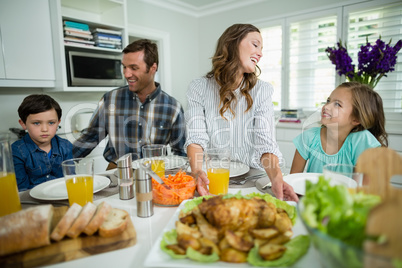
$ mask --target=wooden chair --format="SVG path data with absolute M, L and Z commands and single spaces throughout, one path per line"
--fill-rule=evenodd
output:
M 402 194 L 402 190 L 391 186 L 390 181 L 393 175 L 402 174 L 402 156 L 391 149 L 382 147 L 365 150 L 359 157 L 356 166 L 356 172 L 360 172 L 364 174 L 363 185 L 363 190 L 368 193 L 380 195 L 382 199 L 382 203 L 371 210 L 367 220 L 366 229 L 366 234 L 372 237 L 382 236 L 386 236 L 386 242 L 379 244 L 372 240 L 366 240 L 364 243 L 364 250 L 369 253 L 386 257 L 389 259 L 374 258 L 369 255 L 365 255 L 364 262 L 365 267 L 375 268 L 384 267 L 393 267 L 389 261 L 392 258 L 402 259 Z M 365 186 L 365 181 L 369 183 Z
M 366 192 L 368 193 L 380 195 L 383 200 L 394 197 L 395 194 L 400 193 L 397 189 L 391 186 L 390 181 L 393 175 L 402 174 L 402 157 L 395 151 L 389 148 L 383 147 L 379 147 L 377 148 L 370 148 L 363 152 L 358 159 L 356 165 L 356 172 L 360 172 L 364 174 L 363 184 Z

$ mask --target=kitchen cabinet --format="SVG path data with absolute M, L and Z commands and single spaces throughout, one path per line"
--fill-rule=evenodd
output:
M 55 59 L 56 84 L 52 91 L 88 92 L 95 91 L 108 91 L 116 87 L 73 87 L 68 85 L 68 80 L 66 60 L 66 50 L 74 50 L 87 52 L 104 53 L 110 54 L 111 53 L 121 54 L 121 49 L 114 49 L 95 47 L 85 47 L 77 45 L 65 44 L 64 39 L 63 21 L 65 20 L 87 24 L 91 29 L 99 28 L 122 32 L 122 47 L 126 47 L 128 40 L 127 27 L 126 4 L 126 0 L 54 0 L 50 1 L 50 7 L 52 26 L 52 30 Z
M 51 30 L 51 26 L 49 4 L 53 0 L 2 0 L 0 3 L 0 87 L 54 87 L 55 75 L 53 58 L 54 60 Z

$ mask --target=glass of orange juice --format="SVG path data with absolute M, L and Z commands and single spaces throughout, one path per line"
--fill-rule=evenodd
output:
M 0 134 L 0 217 L 9 214 L 16 212 L 21 210 L 21 205 L 19 197 L 17 183 L 13 163 L 11 150 L 10 141 L 8 134 L 4 133 Z
M 74 202 L 82 206 L 89 202 L 93 202 L 93 188 L 94 166 L 94 159 L 76 158 L 68 160 L 62 162 L 62 166 L 63 174 L 65 179 L 70 207 Z
M 165 176 L 165 160 L 167 148 L 166 145 L 162 144 L 153 144 L 149 145 L 146 145 L 142 147 L 142 151 L 143 157 L 146 161 L 151 161 L 151 169 L 161 178 Z
M 205 150 L 205 157 L 207 170 L 207 174 L 209 181 L 209 192 L 215 195 L 224 194 L 228 193 L 229 184 L 230 166 L 230 153 L 229 149 L 219 148 L 213 148 Z

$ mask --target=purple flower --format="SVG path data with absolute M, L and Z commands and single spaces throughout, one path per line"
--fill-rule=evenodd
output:
M 341 42 L 336 43 L 338 48 L 332 47 L 334 48 L 329 47 L 326 49 L 327 55 L 331 61 L 336 67 L 337 72 L 340 76 L 345 75 L 349 81 L 357 81 L 369 84 L 373 87 L 375 87 L 381 78 L 386 75 L 386 73 L 394 71 L 394 67 L 397 62 L 397 54 L 402 47 L 402 40 L 399 40 L 393 48 L 390 44 L 385 44 L 379 37 L 373 46 L 367 41 L 366 45 L 362 45 L 358 54 L 358 63 L 357 70 L 355 70 L 355 65 L 352 64 L 352 60 L 348 54 L 346 47 L 342 46 Z
M 340 44 L 342 43 L 337 42 L 338 49 L 329 47 L 325 50 L 328 54 L 328 56 L 331 61 L 336 67 L 337 72 L 341 77 L 341 75 L 352 76 L 353 78 L 354 67 L 356 67 L 352 64 L 352 60 L 351 58 L 348 54 L 347 49 Z

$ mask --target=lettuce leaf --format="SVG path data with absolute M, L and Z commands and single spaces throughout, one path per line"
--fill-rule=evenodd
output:
M 364 232 L 367 218 L 371 208 L 379 204 L 381 200 L 379 196 L 367 194 L 362 192 L 354 193 L 350 193 L 348 189 L 342 185 L 331 186 L 328 180 L 321 176 L 316 184 L 306 181 L 306 193 L 303 201 L 304 209 L 302 213 L 303 218 L 309 227 L 314 228 L 335 238 L 339 239 L 348 244 L 357 248 L 362 248 L 363 241 L 366 237 Z
M 177 243 L 177 234 L 176 229 L 172 229 L 172 230 L 165 232 L 163 235 L 160 245 L 161 250 L 165 252 L 174 259 L 182 259 L 187 258 L 187 255 L 180 255 L 175 253 L 171 250 L 166 247 L 168 245 Z
M 250 264 L 254 266 L 265 267 L 287 267 L 292 265 L 301 258 L 301 257 L 305 255 L 309 248 L 310 240 L 309 236 L 305 235 L 300 235 L 295 237 L 287 243 L 285 245 L 287 249 L 281 258 L 275 260 L 269 261 L 264 260 L 258 253 L 258 247 L 254 247 L 254 248 L 250 250 L 247 260 Z
M 186 252 L 186 256 L 187 255 L 189 259 L 191 259 L 195 261 L 207 263 L 212 262 L 217 262 L 219 259 L 219 255 L 214 252 L 210 255 L 205 255 L 197 251 L 190 247 L 189 247 Z

